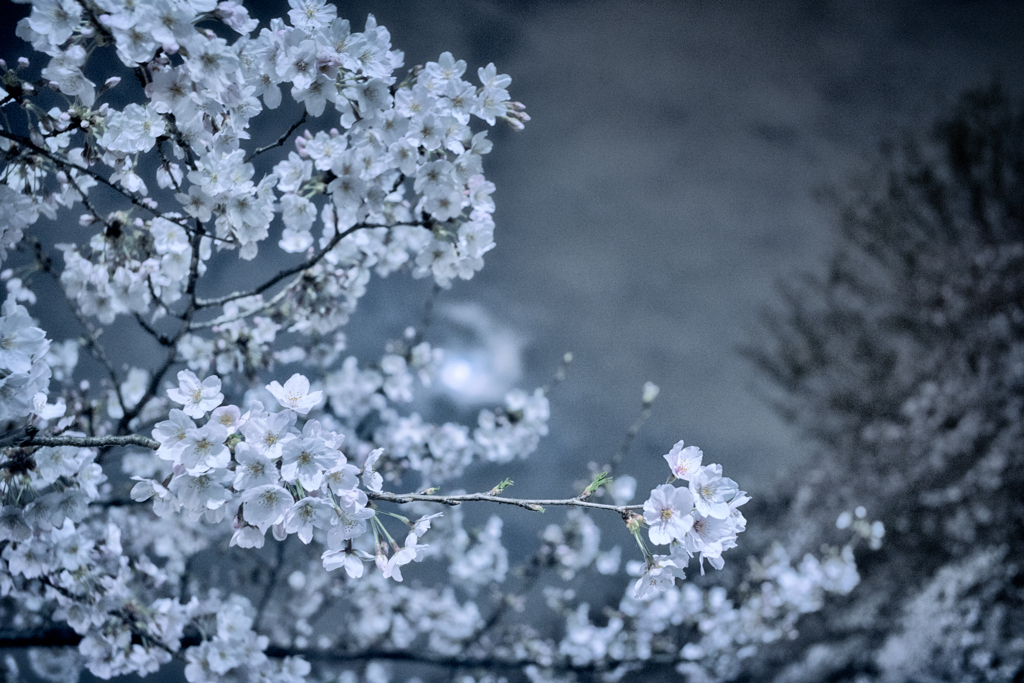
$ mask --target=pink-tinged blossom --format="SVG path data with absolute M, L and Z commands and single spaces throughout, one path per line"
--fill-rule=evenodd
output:
M 217 407 L 210 415 L 209 422 L 219 424 L 225 428 L 229 434 L 235 433 L 240 423 L 241 417 L 241 411 L 237 406 L 231 405 Z
M 328 532 L 327 543 L 328 547 L 333 550 L 340 549 L 345 542 L 361 536 L 366 530 L 366 521 L 375 515 L 374 510 L 367 508 L 361 508 L 350 510 L 343 510 L 335 509 L 336 522 Z
M 143 502 L 152 498 L 154 502 L 154 513 L 161 518 L 165 518 L 180 511 L 181 505 L 176 496 L 160 483 L 152 480 L 136 476 L 131 478 L 137 482 L 131 490 L 130 497 L 137 502 Z
M 237 546 L 241 548 L 262 548 L 265 542 L 265 531 L 250 525 L 244 525 L 235 530 L 229 543 L 229 547 Z
M 445 513 L 440 512 L 429 515 L 422 516 L 412 524 L 412 529 L 410 533 L 414 535 L 418 538 L 424 536 L 431 526 L 432 520 L 439 518 Z
M 649 499 L 644 503 L 643 510 L 644 521 L 649 525 L 649 535 L 651 542 L 657 545 L 666 545 L 676 540 L 681 540 L 692 526 L 693 519 L 690 513 L 693 509 L 693 497 L 687 489 L 677 488 L 667 484 L 659 486 L 652 491 Z
M 98 499 L 100 494 L 99 487 L 107 481 L 107 477 L 103 472 L 103 468 L 98 464 L 94 462 L 95 454 L 87 451 L 87 455 L 81 459 L 79 469 L 76 478 L 79 488 L 92 500 Z
M 0 319 L 0 370 L 7 370 L 13 373 L 27 373 L 32 369 L 33 361 L 45 355 L 49 347 L 43 330 L 33 325 L 26 309 L 9 299 L 4 305 L 4 314 Z
M 297 481 L 308 491 L 318 490 L 322 482 L 325 469 L 337 463 L 338 452 L 330 448 L 319 435 L 319 422 L 311 421 L 305 425 L 303 436 L 289 441 L 282 447 L 281 476 L 285 481 L 292 482 Z
M 335 501 L 342 511 L 351 512 L 362 510 L 368 504 L 368 496 L 362 489 L 356 488 L 335 492 Z
M 353 490 L 358 484 L 358 478 L 359 470 L 355 466 L 342 462 L 337 464 L 325 473 L 324 480 L 333 494 L 338 495 L 343 492 Z
M 175 494 L 184 507 L 196 516 L 206 510 L 216 510 L 222 508 L 227 501 L 231 499 L 232 495 L 221 483 L 225 472 L 212 471 L 196 476 L 185 474 L 176 475 L 171 481 L 168 488 Z
M 388 559 L 382 570 L 385 578 L 390 578 L 398 582 L 402 582 L 403 578 L 400 567 L 405 565 L 413 561 L 417 561 L 421 559 L 420 552 L 429 546 L 415 543 L 418 539 L 415 535 L 410 533 L 407 537 L 405 546 L 395 551 L 393 555 Z
M 296 420 L 296 414 L 291 411 L 283 411 L 278 413 L 258 415 L 252 417 L 242 425 L 240 429 L 247 442 L 269 458 L 274 459 L 281 457 L 283 447 L 285 442 L 296 437 L 292 430 Z
M 3 558 L 7 561 L 9 571 L 13 576 L 21 575 L 28 579 L 37 578 L 48 570 L 53 561 L 53 552 L 51 547 L 43 542 L 29 539 L 24 542 L 7 545 L 2 554 Z
M 673 475 L 678 479 L 689 481 L 701 466 L 703 455 L 702 451 L 694 446 L 684 447 L 684 442 L 680 439 L 664 457 L 668 464 Z
M 81 5 L 73 0 L 41 0 L 34 3 L 28 22 L 32 30 L 46 37 L 51 46 L 60 46 L 68 40 L 78 26 L 81 19 L 82 11 Z
M 699 553 L 702 576 L 704 572 L 703 562 L 706 558 L 715 569 L 721 569 L 724 565 L 724 560 L 720 557 L 724 551 L 735 546 L 736 535 L 733 525 L 730 520 L 695 514 L 692 528 L 683 540 L 683 546 L 687 553 L 691 555 Z
M 177 375 L 180 387 L 169 389 L 167 393 L 169 398 L 176 403 L 183 404 L 183 413 L 193 418 L 201 418 L 208 412 L 219 406 L 224 401 L 224 396 L 221 392 L 221 380 L 216 375 L 208 377 L 200 383 L 198 378 L 191 370 L 182 370 Z
M 50 447 L 37 450 L 33 456 L 36 466 L 35 471 L 44 482 L 52 484 L 62 476 L 69 477 L 77 473 L 79 468 L 78 450 L 71 447 Z
M 59 528 L 55 528 L 50 532 L 51 541 L 55 548 L 57 561 L 68 571 L 74 572 L 90 562 L 90 554 L 94 546 L 93 542 L 88 540 L 77 530 L 70 519 L 65 519 L 64 524 Z
M 667 591 L 673 587 L 678 570 L 674 562 L 666 556 L 654 556 L 648 563 L 644 572 L 637 581 L 634 587 L 634 598 L 641 600 L 646 600 L 656 596 L 660 593 Z
M 32 530 L 25 522 L 23 512 L 21 508 L 15 505 L 3 506 L 0 510 L 0 541 L 5 541 L 7 540 L 21 542 L 26 540 L 32 537 Z

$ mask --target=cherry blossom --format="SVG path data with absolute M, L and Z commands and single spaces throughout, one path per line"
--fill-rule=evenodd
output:
M 197 376 L 189 370 L 182 370 L 178 374 L 179 387 L 167 390 L 168 397 L 173 401 L 182 405 L 184 414 L 193 418 L 200 418 L 223 402 L 224 396 L 221 392 L 221 379 L 216 376 L 211 376 L 200 382 Z
M 684 447 L 684 441 L 679 441 L 673 447 L 664 457 L 668 463 L 674 477 L 680 479 L 689 481 L 701 466 L 703 455 L 701 450 L 693 446 Z
M 697 511 L 703 515 L 723 519 L 729 516 L 732 511 L 728 503 L 739 493 L 735 481 L 722 476 L 722 467 L 716 464 L 699 467 L 691 476 L 689 486 Z
M 315 391 L 311 393 L 309 380 L 304 376 L 296 373 L 282 386 L 279 382 L 275 381 L 267 385 L 267 389 L 278 401 L 282 407 L 288 408 L 301 415 L 305 415 L 322 400 L 323 391 Z
M 667 485 L 662 485 L 655 488 L 643 506 L 644 518 L 648 525 L 651 542 L 657 545 L 665 545 L 677 540 L 681 540 L 693 525 L 693 519 L 690 514 L 693 509 L 693 498 L 688 490 Z

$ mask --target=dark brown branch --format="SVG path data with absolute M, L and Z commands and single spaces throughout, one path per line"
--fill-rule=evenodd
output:
M 335 235 L 327 245 L 301 264 L 283 270 L 265 282 L 249 292 L 238 292 L 213 299 L 201 300 L 196 300 L 196 308 L 201 309 L 220 305 L 235 300 L 257 295 L 272 287 L 288 277 L 313 267 L 344 238 L 358 230 L 366 228 L 395 227 L 361 223 Z M 424 225 L 420 223 L 404 223 L 400 225 Z
M 524 658 L 516 659 L 495 656 L 487 657 L 433 656 L 429 654 L 402 650 L 371 649 L 360 651 L 353 651 L 289 648 L 271 645 L 264 651 L 268 657 L 279 659 L 287 657 L 301 657 L 309 661 L 330 662 L 334 663 L 368 661 L 398 661 L 430 665 L 447 668 L 518 669 L 533 665 L 560 671 L 584 672 L 609 670 L 621 665 L 673 665 L 679 661 L 677 657 L 657 656 L 646 659 L 603 660 L 595 663 L 575 665 L 564 661 L 545 666 L 536 660 Z M 76 647 L 84 638 L 69 627 L 63 626 L 52 626 L 28 631 L 0 631 L 0 649 L 38 647 Z M 200 644 L 201 640 L 197 635 L 186 635 L 181 641 L 181 650 Z
M 202 240 L 207 234 L 202 223 L 196 218 L 196 227 L 191 239 L 191 247 L 192 251 L 186 292 L 189 302 L 189 306 L 181 317 L 182 324 L 178 331 L 172 338 L 166 339 L 167 355 L 161 367 L 153 374 L 145 394 L 131 410 L 125 409 L 124 414 L 119 423 L 117 432 L 122 433 L 127 432 L 130 422 L 142 411 L 145 406 L 157 393 L 165 375 L 174 363 L 177 355 L 177 343 L 189 330 L 192 318 L 197 310 L 196 286 L 199 276 L 200 255 Z
M 669 655 L 653 656 L 647 659 L 606 659 L 583 665 L 574 665 L 566 660 L 546 665 L 535 659 L 492 656 L 469 657 L 461 656 L 432 656 L 428 654 L 403 650 L 370 649 L 351 652 L 331 650 L 288 648 L 272 645 L 264 651 L 267 656 L 275 658 L 293 657 L 298 656 L 310 661 L 331 662 L 348 662 L 384 660 L 417 663 L 449 668 L 506 669 L 521 669 L 531 665 L 563 672 L 607 671 L 622 665 L 656 666 L 673 665 L 680 661 L 678 657 Z
M 35 630 L 25 631 L 0 632 L 0 649 L 36 647 L 76 647 L 83 637 L 67 626 L 51 626 Z
M 147 323 L 140 313 L 135 313 L 135 319 L 142 329 L 153 337 L 157 342 L 166 347 L 171 345 L 171 339 L 156 331 L 154 327 Z
M 138 446 L 155 450 L 160 447 L 159 442 L 141 435 L 131 434 L 130 435 L 90 437 L 82 436 L 49 436 L 39 435 L 28 438 L 15 444 L 22 447 L 39 446 L 58 447 L 62 446 L 107 448 L 111 447 Z
M 270 150 L 283 145 L 296 129 L 304 123 L 307 119 L 307 113 L 304 111 L 300 119 L 295 123 L 274 143 L 258 148 L 252 152 L 244 159 L 244 163 L 246 163 L 263 153 Z

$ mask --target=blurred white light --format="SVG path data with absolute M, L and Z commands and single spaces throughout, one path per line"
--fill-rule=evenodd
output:
M 459 392 L 464 392 L 469 391 L 473 378 L 473 369 L 469 362 L 460 358 L 453 358 L 445 361 L 440 372 L 442 382 L 451 390 Z
M 444 349 L 444 358 L 438 371 L 439 387 L 458 403 L 475 404 L 500 402 L 521 378 L 521 357 L 525 339 L 495 319 L 479 304 L 452 304 L 440 310 L 441 317 L 452 323 L 452 337 L 440 341 L 439 346 Z

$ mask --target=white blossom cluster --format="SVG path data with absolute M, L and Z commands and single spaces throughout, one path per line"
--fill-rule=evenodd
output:
M 872 531 L 856 528 L 854 539 L 841 548 L 823 548 L 821 558 L 806 553 L 797 564 L 781 544 L 775 543 L 765 556 L 751 561 L 742 581 L 747 589 L 731 597 L 723 587 L 701 588 L 689 582 L 667 588 L 655 595 L 626 591 L 615 609 L 604 608 L 605 619 L 595 619 L 590 602 L 577 600 L 577 591 L 548 589 L 548 604 L 565 618 L 565 634 L 555 647 L 549 648 L 537 667 L 535 680 L 574 681 L 572 671 L 596 665 L 607 671 L 601 680 L 614 681 L 641 669 L 647 661 L 669 658 L 679 673 L 697 680 L 728 681 L 742 673 L 744 663 L 762 648 L 784 639 L 797 638 L 797 622 L 804 615 L 821 610 L 827 595 L 847 595 L 861 582 L 852 553 L 858 541 L 877 537 Z M 626 571 L 635 576 L 650 571 L 644 562 L 630 560 Z
M 717 569 L 724 567 L 723 552 L 736 546 L 737 535 L 746 528 L 746 520 L 738 508 L 751 499 L 738 488 L 735 481 L 722 476 L 722 468 L 719 464 L 702 465 L 703 453 L 698 447 L 684 445 L 680 440 L 664 457 L 670 467 L 672 479 L 688 481 L 688 488 L 675 487 L 670 483 L 656 487 L 643 506 L 643 518 L 649 528 L 649 538 L 653 545 L 669 545 L 671 554 L 649 556 L 645 572 L 636 583 L 635 590 L 638 599 L 672 586 L 675 578 L 686 578 L 683 569 L 694 554 L 699 554 L 702 574 L 704 559 Z
M 383 450 L 376 449 L 367 456 L 361 470 L 350 464 L 339 448 L 344 435 L 324 429 L 318 420 L 308 420 L 300 432 L 295 426 L 297 417 L 309 413 L 322 399 L 322 391 L 310 392 L 309 380 L 297 373 L 283 385 L 275 381 L 267 387 L 286 411 L 269 412 L 257 401 L 243 414 L 235 405 L 222 405 L 221 380 L 213 375 L 202 382 L 189 370 L 178 372 L 179 386 L 168 391 L 170 399 L 183 407 L 171 410 L 169 419 L 156 424 L 152 435 L 160 443 L 156 455 L 172 464 L 172 477 L 165 483 L 140 477 L 131 494 L 134 501 L 154 500 L 154 512 L 163 517 L 183 510 L 192 519 L 216 523 L 227 519 L 229 510 L 237 509 L 231 543 L 246 548 L 263 547 L 266 532 L 272 527 L 279 542 L 293 532 L 308 545 L 316 528 L 328 532 L 323 564 L 329 570 L 342 567 L 354 578 L 363 575 L 362 560 L 373 556 L 352 547 L 352 541 L 367 532 L 367 523 L 374 515 L 365 492 L 358 488 L 360 473 L 365 489 L 379 493 L 384 479 L 373 469 Z M 400 566 L 417 558 L 418 539 L 429 527 L 429 518 L 413 524 L 404 547 L 386 559 L 387 544 L 377 543 L 377 562 L 386 576 L 401 580 Z M 209 417 L 200 427 L 192 420 L 205 418 Z
M 35 326 L 25 307 L 19 304 L 12 291 L 3 303 L 0 318 L 0 422 L 26 417 L 33 412 L 46 412 L 46 397 L 52 372 L 44 360 L 49 348 L 49 342 L 43 330 Z
M 278 245 L 287 253 L 307 253 L 314 245 L 313 227 L 320 225 L 319 247 L 336 246 L 306 277 L 305 286 L 287 302 L 299 328 L 324 334 L 344 324 L 364 290 L 371 267 L 383 276 L 409 263 L 416 277 L 432 277 L 445 288 L 456 278 L 468 279 L 483 266 L 483 255 L 493 247 L 493 185 L 482 176 L 481 158 L 492 149 L 485 132 L 470 129 L 471 117 L 493 125 L 500 116 L 520 127 L 527 117 L 506 93 L 511 78 L 498 74 L 492 64 L 478 70 L 479 87 L 462 79 L 467 64 L 446 53 L 400 84 L 393 72 L 402 65 L 402 54 L 391 50 L 389 33 L 370 17 L 363 33 L 354 33 L 329 4 L 292 2 L 291 26 L 278 19 L 252 37 L 256 24 L 239 4 L 201 1 L 163 3 L 149 11 L 112 0 L 35 4 L 29 18 L 18 23 L 18 34 L 52 59 L 42 73 L 62 94 L 78 98 L 67 111 L 41 112 L 32 139 L 47 147 L 56 160 L 60 192 L 45 187 L 45 169 L 27 161 L 10 165 L 6 176 L 19 218 L 5 229 L 3 244 L 12 244 L 40 211 L 52 214 L 57 205 L 70 205 L 98 183 L 85 170 L 98 164 L 113 170 L 108 179 L 151 216 L 100 215 L 91 209 L 81 222 L 104 224 L 85 250 L 67 244 L 62 282 L 85 314 L 109 324 L 118 314 L 159 312 L 180 299 L 198 239 L 199 275 L 215 250 L 238 249 L 242 258 L 254 259 L 278 212 L 285 226 Z M 281 87 L 289 85 L 294 100 L 303 104 L 309 117 L 322 117 L 329 101 L 341 127 L 299 136 L 295 151 L 260 178 L 243 147 L 253 117 L 282 103 Z M 96 87 L 81 72 L 90 44 L 112 40 L 125 67 L 144 69 L 146 104 L 131 103 L 122 110 L 96 104 Z M 233 43 L 197 29 L 196 22 L 217 17 L 243 36 Z M 158 212 L 149 196 L 152 183 L 175 194 L 182 212 Z M 11 71 L 6 75 L 15 87 L 3 91 L 2 104 L 19 104 L 32 87 Z M 150 178 L 137 159 L 158 149 L 164 159 Z M 309 296 L 312 283 L 320 296 Z

